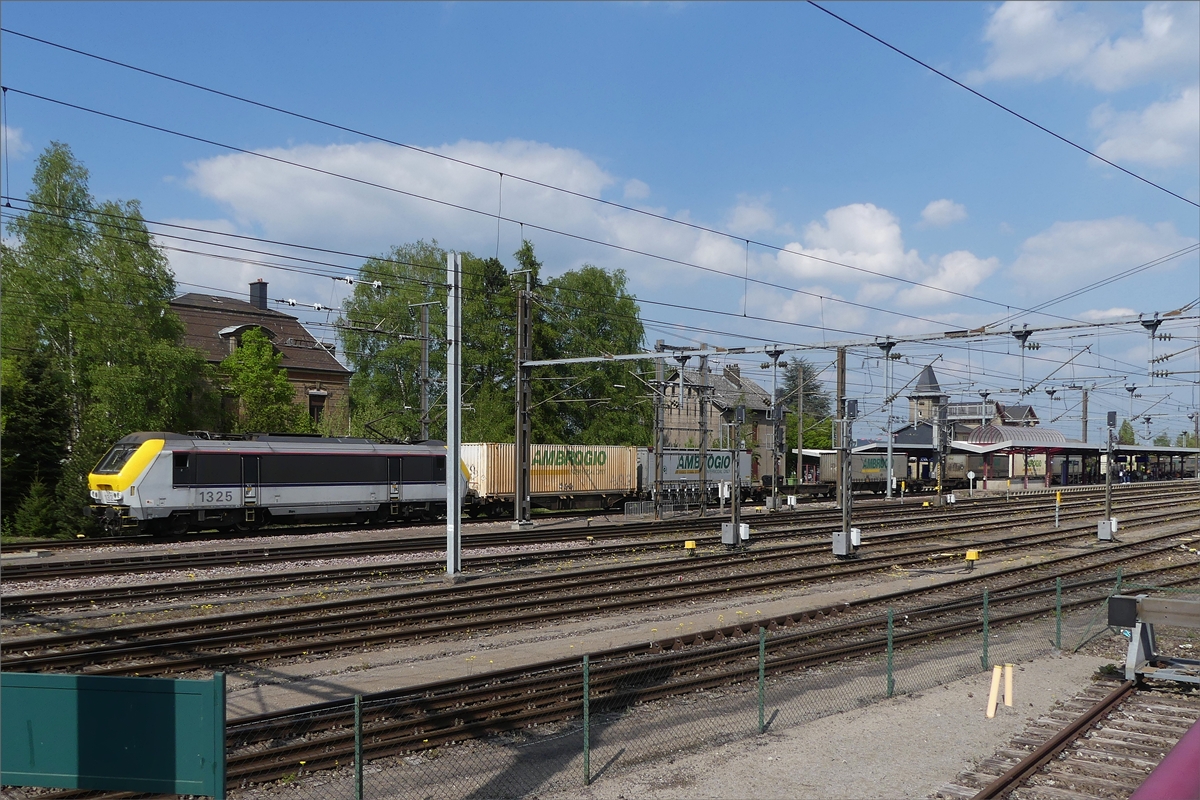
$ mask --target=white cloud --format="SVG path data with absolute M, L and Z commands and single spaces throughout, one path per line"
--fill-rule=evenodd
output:
M 726 222 L 726 229 L 733 233 L 741 235 L 749 235 L 773 229 L 775 225 L 775 212 L 769 208 L 767 198 L 753 198 L 742 195 L 739 199 L 738 205 L 731 211 Z
M 921 214 L 922 221 L 929 226 L 939 227 L 949 225 L 967 218 L 967 213 L 964 206 L 949 199 L 940 199 L 931 202 L 924 208 Z
M 937 269 L 921 281 L 925 286 L 907 288 L 899 293 L 898 299 L 904 306 L 915 307 L 932 305 L 957 299 L 955 297 L 937 289 L 951 290 L 963 294 L 972 294 L 977 287 L 1000 267 L 998 258 L 981 259 L 966 251 L 955 251 L 935 260 L 934 265 Z
M 643 199 L 650 195 L 650 187 L 643 181 L 636 179 L 629 179 L 624 186 L 624 196 L 626 200 Z
M 1100 131 L 1102 140 L 1097 149 L 1097 153 L 1107 159 L 1118 162 L 1143 163 L 1161 167 L 1195 163 L 1200 155 L 1200 85 L 1183 89 L 1173 100 L 1153 104 L 1140 112 L 1116 113 L 1107 102 L 1093 111 L 1091 125 Z
M 1115 31 L 1106 10 L 1094 7 L 1083 10 L 1066 3 L 1008 1 L 997 8 L 989 20 L 983 38 L 990 44 L 987 67 L 968 76 L 974 82 L 1022 79 L 1038 81 L 1060 76 L 1087 83 L 1105 92 L 1170 76 L 1194 75 L 1200 56 L 1195 33 L 1200 22 L 1200 6 L 1194 3 L 1151 3 L 1143 7 L 1140 29 Z
M 1165 222 L 1150 226 L 1129 217 L 1056 223 L 1047 230 L 1028 239 L 1022 244 L 1020 254 L 1009 270 L 1010 275 L 1027 296 L 1043 296 L 1096 281 L 1121 271 L 1156 259 L 1195 243 L 1195 239 L 1179 235 L 1171 223 Z
M 32 150 L 32 147 L 25 139 L 21 128 L 10 127 L 5 124 L 3 127 L 2 133 L 5 138 L 9 157 L 16 159 L 22 158 Z
M 1127 308 L 1115 307 L 1103 310 L 1099 309 L 1088 310 L 1074 315 L 1081 319 L 1089 321 L 1099 321 L 1132 317 L 1136 316 L 1137 311 Z
M 1113 91 L 1150 79 L 1165 71 L 1178 70 L 1182 73 L 1194 74 L 1198 58 L 1197 31 L 1200 27 L 1200 7 L 1195 3 L 1150 3 L 1143 8 L 1141 29 L 1139 33 L 1101 41 L 1084 66 L 1086 77 L 1100 90 Z
M 855 284 L 854 301 L 869 305 L 887 305 L 889 301 L 907 309 L 943 305 L 956 299 L 940 288 L 968 294 L 1000 266 L 996 258 L 981 259 L 964 250 L 926 260 L 914 249 L 906 249 L 899 221 L 890 211 L 868 204 L 855 204 L 830 210 L 824 216 L 824 222 L 811 222 L 805 229 L 804 243 L 792 243 L 776 258 L 785 273 L 804 280 L 839 281 Z M 926 285 L 907 288 L 902 284 L 802 256 L 797 253 L 869 270 L 880 275 L 897 277 Z

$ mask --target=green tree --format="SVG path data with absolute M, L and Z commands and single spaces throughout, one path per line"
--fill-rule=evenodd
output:
M 64 434 L 68 456 L 54 489 L 60 519 L 68 529 L 83 525 L 82 510 L 87 501 L 86 474 L 115 439 L 133 431 L 215 427 L 216 399 L 211 370 L 200 352 L 182 346 L 183 327 L 168 306 L 176 287 L 165 257 L 153 242 L 136 201 L 94 201 L 87 187 L 88 173 L 64 144 L 54 142 L 40 155 L 28 201 L 31 208 L 8 224 L 13 244 L 0 247 L 0 265 L 4 301 L 0 308 L 3 358 L 38 355 L 47 359 L 50 371 L 61 377 L 67 419 Z M 48 489 L 54 476 L 41 472 Z
M 786 363 L 776 401 L 794 412 L 797 406 L 798 390 L 803 375 L 804 448 L 815 449 L 828 449 L 832 447 L 831 419 L 831 399 L 819 377 L 819 371 L 809 360 L 795 356 Z M 785 432 L 785 472 L 792 474 L 796 473 L 797 456 L 792 454 L 792 450 L 799 449 L 797 429 L 794 415 L 788 417 L 788 423 Z
M 58 515 L 54 496 L 40 479 L 35 477 L 26 495 L 16 510 L 12 527 L 17 535 L 30 537 L 45 538 L 55 535 L 58 531 Z
M 1117 440 L 1119 444 L 1136 444 L 1136 432 L 1129 420 L 1124 420 L 1119 428 Z
M 628 353 L 643 349 L 644 332 L 636 299 L 627 290 L 627 277 L 623 269 L 610 272 L 592 265 L 586 265 L 550 280 L 537 297 L 546 311 L 546 345 L 559 359 Z M 651 445 L 653 418 L 653 402 L 636 374 L 652 372 L 652 361 L 581 364 L 551 371 L 551 384 L 561 387 L 561 403 L 547 403 L 564 442 L 636 445 Z
M 541 277 L 543 266 L 527 240 L 515 254 L 516 268 L 512 274 L 499 260 L 463 253 L 463 438 L 468 441 L 514 441 L 515 397 L 516 290 L 528 284 L 534 292 L 532 354 L 535 359 L 629 351 L 640 346 L 642 335 L 636 302 L 627 292 L 625 275 L 587 266 L 543 284 Z M 420 428 L 420 344 L 415 303 L 436 303 L 430 307 L 429 375 L 431 404 L 431 437 L 444 437 L 446 253 L 435 241 L 399 246 L 363 264 L 353 294 L 343 305 L 342 344 L 355 373 L 351 383 L 352 430 L 356 435 L 377 434 L 399 438 L 416 438 Z M 592 441 L 615 444 L 648 442 L 648 409 L 625 368 L 606 364 L 599 368 L 538 368 L 532 384 L 532 424 L 537 442 Z
M 1171 442 L 1169 435 L 1165 432 L 1163 432 L 1154 437 L 1153 442 L 1154 446 L 1165 447 L 1170 446 Z
M 0 407 L 0 435 L 3 445 L 0 479 L 3 485 L 2 506 L 5 518 L 15 512 L 37 480 L 44 487 L 57 485 L 62 475 L 62 465 L 67 456 L 67 437 L 69 421 L 63 377 L 52 366 L 43 353 L 35 353 L 4 359 L 3 382 L 3 403 Z
M 221 362 L 220 370 L 228 377 L 229 385 L 240 402 L 240 411 L 234 428 L 240 432 L 279 433 L 309 433 L 314 429 L 306 410 L 295 400 L 295 392 L 282 365 L 282 354 L 276 352 L 269 338 L 260 328 L 250 328 L 243 333 L 239 347 Z
M 1174 442 L 1174 446 L 1178 447 L 1193 448 L 1200 447 L 1200 442 L 1198 442 L 1195 435 L 1185 431 L 1178 434 Z

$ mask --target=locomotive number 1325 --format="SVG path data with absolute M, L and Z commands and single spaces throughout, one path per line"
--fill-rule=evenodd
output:
M 207 503 L 222 503 L 234 501 L 234 492 L 231 490 L 196 490 L 196 502 Z

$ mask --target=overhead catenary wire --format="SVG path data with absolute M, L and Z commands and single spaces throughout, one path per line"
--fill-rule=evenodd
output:
M 1109 160 L 1044 126 L 961 82 L 841 16 L 811 0 L 806 0 L 810 5 L 919 65 L 989 103 L 1007 113 L 1031 125 L 1070 146 L 1134 178 L 1199 209 L 1200 204 Z
M 352 134 L 464 166 L 498 175 L 502 186 L 504 173 L 494 168 L 343 125 L 233 93 L 224 91 L 41 38 L 0 26 L 0 31 L 84 57 L 143 74 L 227 99 L 239 102 L 343 132 Z M 730 232 L 676 218 L 514 174 L 508 173 L 510 179 L 671 224 L 711 234 L 757 246 L 863 272 L 892 280 L 899 280 L 919 287 L 933 289 L 966 299 L 989 301 L 946 289 L 863 269 L 769 243 L 738 236 Z M 812 5 L 919 64 L 1052 135 L 1122 171 L 1193 205 L 1197 204 L 1163 188 L 1097 155 L 1024 117 L 893 46 L 810 0 Z M 497 213 L 498 239 L 501 216 Z
M 24 96 L 124 123 L 304 170 L 454 209 L 486 217 L 499 216 L 487 211 L 397 188 L 278 157 L 91 108 L 8 86 L 11 91 Z M 758 246 L 824 263 L 887 280 L 934 291 L 955 297 L 998 307 L 1012 308 L 1009 304 L 861 267 L 766 243 L 753 242 Z M 577 234 L 525 221 L 500 216 L 504 221 L 571 239 L 731 278 L 741 277 L 734 273 Z M 811 294 L 797 289 L 749 277 L 747 282 L 798 293 Z M 1080 320 L 1043 312 L 1036 312 L 1045 316 L 1071 322 L 1080 322 Z M 886 309 L 884 313 L 896 313 Z

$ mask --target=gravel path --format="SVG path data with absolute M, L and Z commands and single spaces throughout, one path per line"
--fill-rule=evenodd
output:
M 927 797 L 967 768 L 992 755 L 1031 720 L 1049 711 L 1057 701 L 1069 699 L 1088 683 L 1095 670 L 1112 659 L 1089 656 L 1057 656 L 1019 665 L 1014 676 L 1015 706 L 1010 709 L 1001 707 L 994 719 L 986 720 L 985 709 L 991 673 L 978 674 L 928 691 L 878 702 L 868 707 L 777 730 L 713 749 L 598 780 L 587 788 L 539 795 L 539 800 L 741 800 L 807 800 L 866 800 Z

